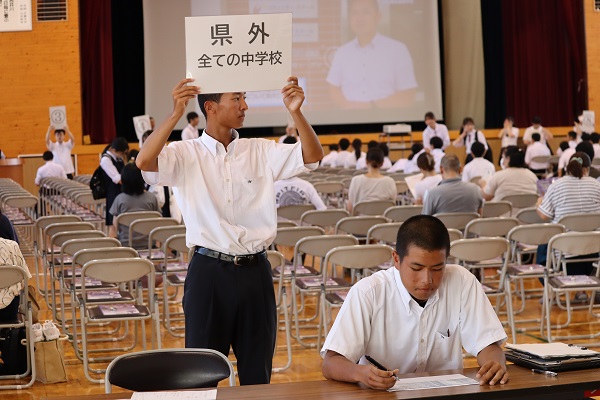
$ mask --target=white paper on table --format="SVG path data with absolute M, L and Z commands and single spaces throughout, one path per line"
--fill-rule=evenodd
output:
M 413 378 L 399 379 L 392 388 L 388 389 L 388 391 L 415 390 L 460 386 L 471 385 L 479 385 L 478 381 L 460 374 L 452 374 L 448 375 L 430 376 Z
M 64 129 L 67 123 L 66 110 L 66 106 L 53 106 L 49 107 L 49 111 L 50 123 L 55 129 Z
M 197 391 L 153 392 L 137 392 L 132 395 L 131 400 L 165 400 L 176 399 L 174 400 L 183 399 L 191 400 L 202 399 L 217 399 L 217 389 L 210 389 L 212 390 Z

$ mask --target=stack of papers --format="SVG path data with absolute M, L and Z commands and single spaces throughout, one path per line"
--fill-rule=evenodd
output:
M 388 391 L 415 390 L 450 387 L 456 386 L 475 385 L 480 383 L 476 380 L 472 379 L 460 374 L 452 374 L 448 375 L 431 376 L 403 379 L 399 379 L 392 388 L 388 389 Z
M 506 348 L 528 354 L 535 357 L 547 359 L 551 358 L 574 357 L 599 356 L 600 353 L 586 348 L 559 342 L 555 342 L 553 343 L 518 344 L 506 344 Z

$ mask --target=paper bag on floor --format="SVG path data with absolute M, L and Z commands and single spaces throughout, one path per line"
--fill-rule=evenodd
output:
M 53 340 L 49 341 L 42 341 L 35 343 L 35 354 L 36 380 L 46 384 L 47 383 L 55 383 L 68 381 L 67 380 L 64 357 L 63 341 L 59 340 Z

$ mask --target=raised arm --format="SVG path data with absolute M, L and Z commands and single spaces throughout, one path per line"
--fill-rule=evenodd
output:
M 345 382 L 355 383 L 360 382 L 371 388 L 384 390 L 392 387 L 395 383 L 395 379 L 394 375 L 399 370 L 389 371 L 380 370 L 374 366 L 357 364 L 352 362 L 340 354 L 334 351 L 328 350 L 324 358 L 322 366 L 322 372 L 325 378 Z
M 45 139 L 46 145 L 49 151 L 52 143 L 51 138 L 50 140 L 50 135 L 51 133 L 54 129 L 53 125 L 50 125 L 48 128 Z
M 69 125 L 65 125 L 65 129 L 68 136 L 71 141 L 72 148 L 75 144 L 75 138 L 71 131 L 70 130 L 68 126 Z
M 172 93 L 173 101 L 173 110 L 166 120 L 162 122 L 158 128 L 154 130 L 145 142 L 136 158 L 136 164 L 141 170 L 146 171 L 158 172 L 158 156 L 166 143 L 173 129 L 185 112 L 188 102 L 193 99 L 201 92 L 199 86 L 187 86 L 187 84 L 195 80 L 189 78 L 180 81 L 173 89 Z
M 456 140 L 455 139 L 452 143 L 454 147 L 461 147 L 465 145 L 464 139 L 467 133 L 466 131 L 463 131 Z
M 486 347 L 477 354 L 478 365 L 481 367 L 476 376 L 479 381 L 480 385 L 488 384 L 493 386 L 497 383 L 504 384 L 508 382 L 509 376 L 506 367 L 505 355 L 501 348 L 496 342 Z
M 281 91 L 283 95 L 283 101 L 293 119 L 299 135 L 301 144 L 304 163 L 307 164 L 317 162 L 323 158 L 324 154 L 321 144 L 314 130 L 304 116 L 301 110 L 301 106 L 305 98 L 304 91 L 298 84 L 298 78 L 294 76 L 288 78 L 288 83 Z

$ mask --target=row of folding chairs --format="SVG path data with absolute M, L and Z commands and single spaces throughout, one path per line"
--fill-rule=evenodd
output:
M 99 229 L 103 229 L 106 201 L 105 199 L 94 200 L 90 187 L 78 180 L 71 180 L 52 177 L 42 179 L 40 187 L 40 201 L 42 212 L 41 216 L 48 215 L 62 215 L 67 214 L 80 216 L 82 220 L 94 223 Z
M 38 213 L 38 198 L 27 191 L 19 184 L 13 180 L 8 178 L 0 178 L 0 208 L 2 211 L 12 223 L 18 235 L 20 244 L 21 250 L 24 255 L 31 255 L 33 251 L 32 247 L 34 230 L 33 225 Z

